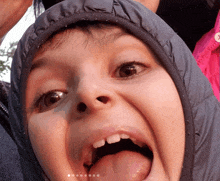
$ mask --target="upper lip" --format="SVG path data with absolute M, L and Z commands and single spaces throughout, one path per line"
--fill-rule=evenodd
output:
M 148 147 L 152 152 L 152 144 L 150 139 L 145 136 L 144 135 L 141 131 L 131 127 L 123 129 L 117 129 L 108 127 L 101 130 L 94 131 L 92 135 L 90 137 L 86 142 L 86 143 L 83 147 L 82 154 L 83 158 L 83 164 L 90 165 L 92 164 L 92 159 L 93 153 L 95 149 L 93 146 L 94 143 L 103 139 L 106 141 L 106 138 L 113 135 L 118 134 L 125 134 L 129 136 L 131 138 L 133 138 L 142 143 L 143 143 L 148 146 Z

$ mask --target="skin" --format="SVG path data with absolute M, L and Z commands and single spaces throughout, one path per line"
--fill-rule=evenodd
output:
M 156 12 L 157 9 L 159 5 L 160 0 L 134 0 L 138 2 L 139 2 L 149 9 L 154 12 Z M 52 6 L 51 5 L 51 3 L 47 2 L 48 3 L 44 2 L 46 3 L 46 7 Z
M 87 173 L 83 165 L 86 157 L 83 151 L 90 148 L 93 143 L 114 133 L 125 133 L 135 136 L 150 147 L 154 155 L 150 172 L 146 180 L 149 181 L 164 180 L 177 181 L 180 177 L 184 154 L 185 136 L 184 116 L 179 96 L 175 86 L 171 78 L 166 71 L 157 61 L 155 57 L 148 47 L 136 38 L 123 32 L 120 28 L 114 27 L 110 29 L 92 30 L 93 37 L 92 37 L 77 29 L 58 34 L 51 41 L 46 43 L 36 55 L 33 61 L 33 67 L 28 79 L 26 91 L 27 125 L 27 130 L 35 153 L 45 173 L 50 180 L 67 180 L 67 174 Z M 132 62 L 135 61 L 139 63 L 132 63 L 136 72 L 125 76 L 122 69 L 118 67 L 124 63 Z M 48 91 L 53 91 L 61 96 L 56 103 L 44 105 L 44 101 L 50 98 Z M 80 103 L 84 103 L 85 109 L 80 111 L 77 107 Z M 114 179 L 123 180 L 120 176 L 116 175 Z M 40 106 L 34 101 L 40 99 Z M 77 180 L 75 176 L 69 180 Z M 109 180 L 106 178 L 101 178 L 101 180 Z M 132 180 L 130 177 L 124 180 Z M 37 96 L 43 94 L 47 96 Z
M 32 4 L 33 0 L 0 0 L 0 39 L 17 23 L 27 10 Z M 159 1 L 161 0 L 137 0 L 135 1 L 139 2 L 154 12 L 156 12 L 157 9 L 159 5 Z
M 0 0 L 0 39 L 17 23 L 25 13 L 27 10 L 32 4 L 32 0 Z
M 0 0 L 0 40 L 4 37 L 9 30 L 18 22 L 25 13 L 27 10 L 32 4 L 33 0 Z M 161 0 L 150 0 L 152 1 L 146 0 L 137 0 L 135 1 L 139 2 L 149 9 L 154 12 L 156 12 L 159 5 L 159 1 Z
M 142 4 L 149 9 L 155 13 L 156 13 L 157 10 L 160 2 L 160 0 L 135 0 L 138 2 Z

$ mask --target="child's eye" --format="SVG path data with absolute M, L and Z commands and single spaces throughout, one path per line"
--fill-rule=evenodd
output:
M 38 110 L 42 112 L 43 111 L 50 108 L 61 99 L 65 96 L 65 93 L 60 91 L 52 91 L 50 92 L 49 92 L 41 96 L 41 97 L 37 103 L 36 108 L 37 106 Z
M 140 73 L 146 69 L 146 66 L 141 63 L 135 62 L 128 62 L 130 63 L 125 63 L 119 66 L 119 68 L 117 68 L 116 73 L 116 77 L 125 78 L 127 78 Z

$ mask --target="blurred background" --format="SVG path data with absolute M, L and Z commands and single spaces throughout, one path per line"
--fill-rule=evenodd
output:
M 31 24 L 33 24 L 35 20 L 34 9 L 32 5 L 27 11 L 20 21 L 10 30 L 4 38 L 0 46 L 0 80 L 7 81 L 5 82 L 10 82 L 10 70 L 12 58 L 15 50 L 17 46 L 18 41 L 19 41 L 23 34 Z

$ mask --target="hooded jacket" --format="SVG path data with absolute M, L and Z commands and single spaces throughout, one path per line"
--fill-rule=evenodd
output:
M 117 24 L 127 29 L 134 35 L 148 45 L 154 52 L 162 64 L 173 80 L 179 93 L 184 112 L 185 124 L 185 137 L 186 139 L 184 160 L 181 177 L 182 181 L 198 180 L 202 181 L 219 180 L 220 176 L 219 166 L 220 164 L 220 131 L 220 107 L 219 103 L 215 97 L 209 82 L 197 65 L 190 51 L 185 44 L 169 26 L 155 14 L 140 4 L 130 0 L 87 0 L 83 1 L 79 0 L 66 0 L 55 5 L 44 12 L 26 32 L 18 44 L 18 47 L 15 53 L 12 65 L 11 78 L 11 88 L 9 98 L 9 119 L 11 127 L 18 149 L 21 159 L 21 163 L 24 179 L 28 181 L 33 180 L 39 181 L 43 180 L 42 173 L 42 169 L 39 164 L 32 149 L 30 141 L 25 133 L 23 121 L 25 121 L 25 90 L 28 76 L 31 66 L 31 62 L 38 49 L 53 33 L 78 21 L 86 20 L 87 21 L 105 21 Z
M 22 176 L 20 163 L 19 158 L 19 156 L 16 145 L 14 141 L 9 122 L 8 121 L 9 118 L 8 113 L 8 96 L 10 87 L 10 83 L 2 82 L 0 80 L 0 146 L 0 180 L 20 181 L 23 180 L 23 176 Z
M 158 8 L 157 13 L 163 20 L 171 26 L 174 30 L 184 41 L 192 52 L 194 49 L 197 41 L 206 33 L 213 28 L 220 4 L 220 0 L 189 0 L 185 1 L 179 0 L 161 0 Z M 47 9 L 59 2 L 64 0 L 42 0 L 43 6 Z M 35 0 L 37 1 L 39 2 L 40 0 Z

